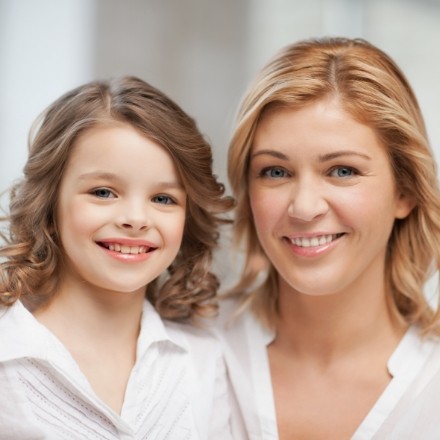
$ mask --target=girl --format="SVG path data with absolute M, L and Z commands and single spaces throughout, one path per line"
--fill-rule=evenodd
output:
M 218 236 L 217 227 L 225 221 L 219 215 L 231 208 L 231 200 L 223 197 L 224 187 L 212 176 L 212 152 L 192 119 L 164 94 L 137 78 L 126 77 L 106 82 L 92 82 L 65 94 L 48 108 L 32 141 L 23 179 L 13 187 L 10 204 L 9 233 L 1 250 L 0 333 L 0 431 L 3 439 L 229 439 L 226 385 L 219 348 L 204 332 L 179 321 L 189 321 L 212 314 L 218 281 L 208 270 Z
M 243 243 L 246 257 L 241 279 L 232 294 L 238 299 L 225 304 L 224 315 L 239 314 L 236 319 L 224 325 L 223 338 L 228 342 L 227 361 L 251 439 L 437 439 L 440 431 L 437 404 L 440 393 L 440 317 L 435 301 L 428 301 L 423 292 L 424 283 L 440 263 L 440 198 L 436 168 L 417 101 L 404 75 L 387 55 L 365 41 L 337 38 L 299 42 L 280 52 L 259 74 L 243 100 L 229 152 L 229 178 L 238 203 L 235 227 L 236 239 Z

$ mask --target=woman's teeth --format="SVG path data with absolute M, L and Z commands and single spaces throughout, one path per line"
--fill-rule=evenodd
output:
M 325 235 L 313 237 L 300 237 L 291 239 L 291 243 L 297 246 L 302 247 L 312 247 L 321 246 L 327 244 L 331 242 L 343 234 L 328 234 L 330 235 Z

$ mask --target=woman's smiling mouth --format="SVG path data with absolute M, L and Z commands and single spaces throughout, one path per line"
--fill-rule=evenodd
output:
M 292 244 L 299 247 L 305 248 L 321 246 L 328 244 L 341 237 L 344 233 L 340 233 L 336 234 L 319 235 L 311 237 L 297 237 L 289 239 Z

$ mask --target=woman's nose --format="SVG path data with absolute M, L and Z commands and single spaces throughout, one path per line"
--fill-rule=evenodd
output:
M 288 215 L 292 218 L 302 221 L 312 221 L 324 215 L 328 210 L 329 206 L 322 187 L 319 183 L 308 180 L 303 182 L 297 182 L 292 190 L 290 202 L 288 208 Z

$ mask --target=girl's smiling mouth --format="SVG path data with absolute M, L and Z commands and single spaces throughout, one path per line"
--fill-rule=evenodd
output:
M 157 249 L 157 247 L 151 244 L 141 243 L 131 243 L 124 241 L 123 242 L 119 241 L 97 241 L 96 243 L 100 246 L 112 252 L 128 255 L 135 255 L 146 254 L 151 252 Z
M 119 252 L 125 254 L 138 254 L 147 253 L 154 249 L 154 248 L 143 246 L 132 246 L 122 245 L 118 243 L 100 243 L 98 242 L 99 245 L 104 247 L 110 250 L 111 251 Z

